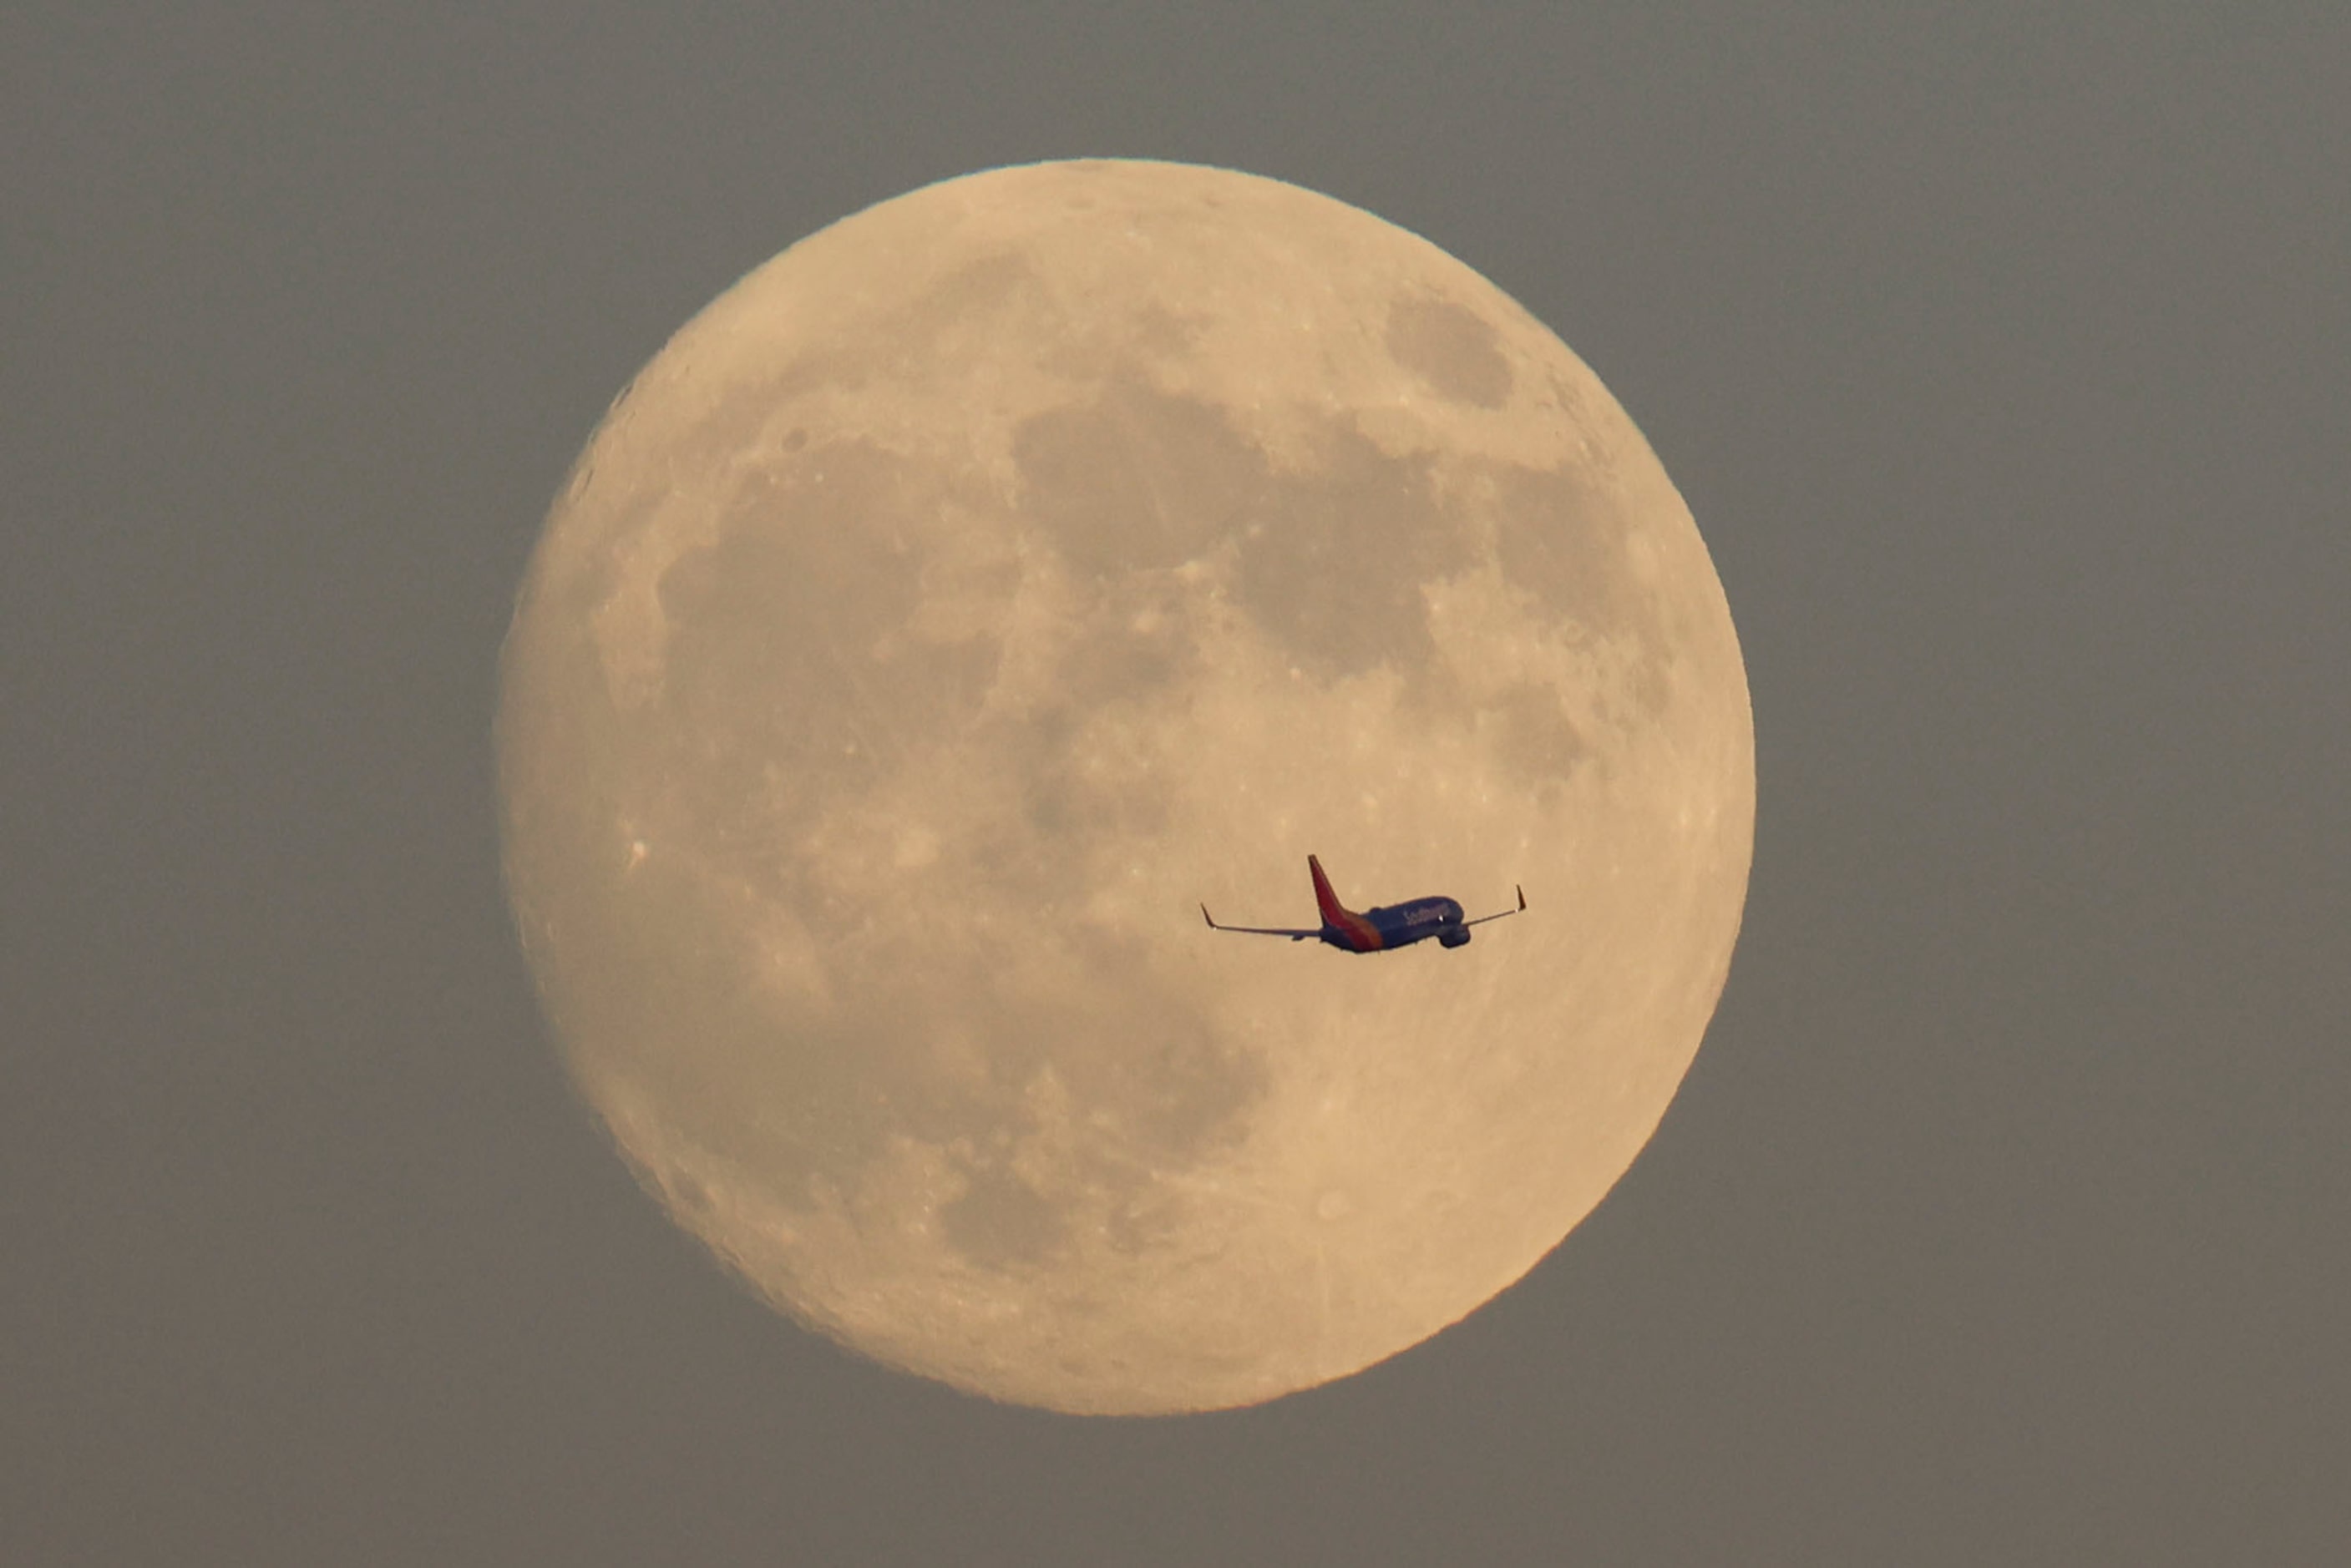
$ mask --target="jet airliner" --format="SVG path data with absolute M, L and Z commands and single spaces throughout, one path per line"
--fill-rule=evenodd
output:
M 1202 904 L 1203 918 L 1213 930 L 1283 936 L 1294 940 L 1316 940 L 1346 951 L 1360 953 L 1400 948 L 1433 937 L 1447 949 L 1461 947 L 1471 940 L 1471 927 L 1522 911 L 1527 906 L 1522 888 L 1518 889 L 1517 908 L 1466 920 L 1462 905 L 1449 897 L 1431 896 L 1357 912 L 1343 907 L 1315 856 L 1307 858 L 1323 924 L 1314 929 L 1254 928 L 1218 924 Z

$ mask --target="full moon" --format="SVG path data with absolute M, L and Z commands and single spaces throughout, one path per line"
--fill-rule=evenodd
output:
M 1142 1414 L 1244 1406 L 1354 1373 L 1455 1323 L 1523 1275 L 1594 1207 L 1649 1138 L 1693 1057 L 1728 973 L 1751 858 L 1754 743 L 1743 667 L 1724 594 L 1690 514 L 1642 435 L 1589 369 L 1526 310 L 1439 248 L 1353 206 L 1266 178 L 1169 163 L 1086 161 L 998 170 L 935 184 L 838 222 L 752 272 L 684 327 L 611 406 L 550 512 L 505 648 L 497 731 L 507 882 L 523 944 L 573 1077 L 668 1214 L 783 1313 L 876 1360 L 989 1397 L 1074 1412 Z M 1206 929 L 1198 905 L 1240 924 L 1315 926 L 1310 850 L 1353 909 L 1442 892 L 1477 914 L 1530 904 L 1454 951 L 1431 943 L 1372 955 Z

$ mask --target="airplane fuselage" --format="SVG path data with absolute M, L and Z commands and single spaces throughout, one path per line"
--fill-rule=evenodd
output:
M 1449 897 L 1433 896 L 1360 911 L 1334 910 L 1320 930 L 1322 942 L 1352 952 L 1387 950 L 1435 937 L 1447 947 L 1457 947 L 1469 940 L 1462 905 Z

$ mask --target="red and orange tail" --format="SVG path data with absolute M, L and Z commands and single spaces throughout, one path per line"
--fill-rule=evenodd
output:
M 1309 855 L 1309 865 L 1321 916 L 1326 925 L 1343 928 L 1348 926 L 1350 913 L 1340 902 L 1316 857 Z

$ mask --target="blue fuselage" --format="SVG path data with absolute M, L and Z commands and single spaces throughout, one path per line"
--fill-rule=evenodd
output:
M 1458 947 L 1469 940 L 1462 906 L 1453 898 L 1437 896 L 1413 899 L 1393 906 L 1374 908 L 1361 912 L 1343 911 L 1343 919 L 1324 921 L 1319 939 L 1326 944 L 1352 952 L 1385 950 L 1436 937 L 1447 947 Z

